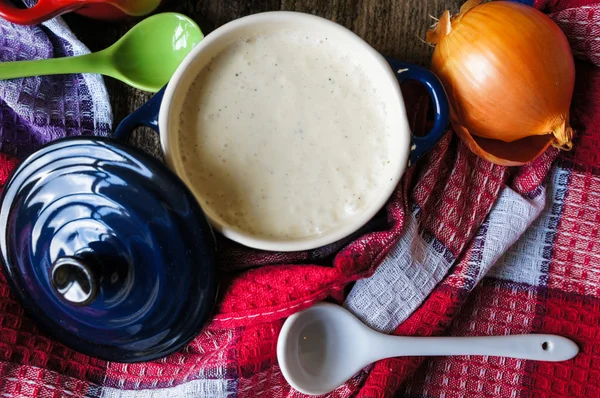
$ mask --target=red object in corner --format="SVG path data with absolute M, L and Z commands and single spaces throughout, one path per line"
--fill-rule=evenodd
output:
M 5 0 L 0 0 L 0 16 L 10 22 L 21 25 L 33 25 L 41 23 L 60 15 L 71 12 L 75 12 L 90 18 L 105 20 L 119 20 L 132 17 L 112 4 L 117 0 L 40 0 L 32 7 L 23 9 L 14 7 Z M 131 7 L 132 3 L 125 0 L 121 0 L 123 5 L 127 5 L 128 10 L 132 8 L 136 10 L 136 16 L 153 12 L 158 6 L 154 5 L 156 0 L 135 0 L 135 7 Z

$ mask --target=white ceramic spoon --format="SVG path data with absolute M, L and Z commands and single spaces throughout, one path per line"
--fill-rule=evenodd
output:
M 279 365 L 284 376 L 290 385 L 300 392 L 311 395 L 319 395 L 328 393 L 341 385 L 367 365 L 385 358 L 400 356 L 486 355 L 545 361 L 563 361 L 573 358 L 579 351 L 578 346 L 572 341 L 561 336 L 542 334 L 532 334 L 501 336 L 463 337 L 414 337 L 392 336 L 379 333 L 369 328 L 343 307 L 327 303 L 319 303 L 308 309 L 289 317 L 284 324 L 278 339 L 277 354 Z

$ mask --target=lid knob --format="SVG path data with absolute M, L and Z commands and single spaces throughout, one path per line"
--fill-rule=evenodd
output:
M 78 256 L 65 256 L 57 259 L 54 263 L 52 268 L 51 283 L 53 288 L 60 298 L 69 303 L 79 306 L 86 306 L 92 303 L 96 297 L 98 292 L 98 279 L 96 273 L 96 268 L 94 262 Z

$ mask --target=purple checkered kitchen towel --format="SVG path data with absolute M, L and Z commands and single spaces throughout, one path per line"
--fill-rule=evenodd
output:
M 84 135 L 107 135 L 111 133 L 112 117 L 108 95 L 102 77 L 94 74 L 69 74 L 51 76 L 33 77 L 0 81 L 0 153 L 21 159 L 32 153 L 42 145 L 62 137 Z M 38 26 L 24 26 L 16 25 L 0 19 L 0 62 L 43 59 L 86 54 L 90 52 L 73 34 L 61 18 L 55 18 Z M 30 6 L 37 2 L 34 0 L 25 0 L 25 5 Z

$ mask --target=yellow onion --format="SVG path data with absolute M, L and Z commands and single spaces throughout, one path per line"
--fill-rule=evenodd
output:
M 534 8 L 518 3 L 506 1 L 494 1 L 481 4 L 483 0 L 469 0 L 462 6 L 459 14 L 452 17 L 447 10 L 435 26 L 427 33 L 427 41 L 436 45 L 432 60 L 432 70 L 439 77 L 447 92 L 451 108 L 451 122 L 454 129 L 476 154 L 495 163 L 510 165 L 523 164 L 540 154 L 550 144 L 562 149 L 570 149 L 573 132 L 569 124 L 569 109 L 573 93 L 575 78 L 574 60 L 570 46 L 563 32 L 549 17 Z

